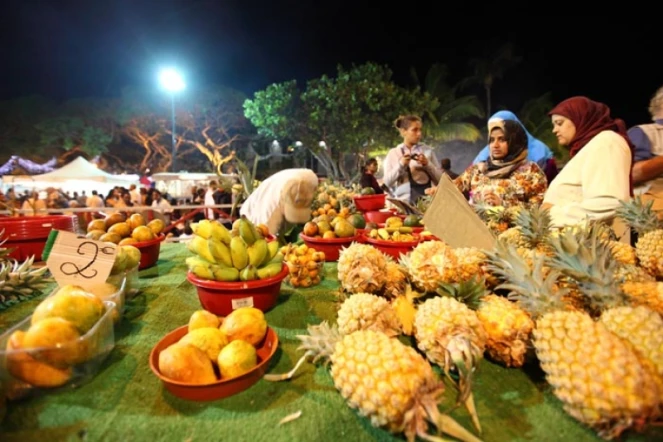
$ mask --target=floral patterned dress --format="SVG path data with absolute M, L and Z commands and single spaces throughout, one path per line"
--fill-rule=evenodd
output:
M 459 190 L 470 197 L 470 202 L 477 202 L 482 200 L 482 196 L 490 192 L 495 193 L 502 201 L 501 205 L 507 208 L 519 205 L 541 204 L 547 187 L 547 180 L 545 174 L 535 162 L 527 161 L 513 171 L 508 178 L 490 178 L 481 172 L 477 164 L 472 165 L 453 181 Z

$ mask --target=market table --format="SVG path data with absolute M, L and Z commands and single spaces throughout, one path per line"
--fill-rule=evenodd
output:
M 294 380 L 274 383 L 262 380 L 247 390 L 232 397 L 210 402 L 192 402 L 180 399 L 167 392 L 149 368 L 148 359 L 152 347 L 168 332 L 187 323 L 192 312 L 201 308 L 195 289 L 186 279 L 185 258 L 191 255 L 182 244 L 163 244 L 157 267 L 141 271 L 141 294 L 128 302 L 123 322 L 116 327 L 116 346 L 94 379 L 81 387 L 8 403 L 7 414 L 0 428 L 0 441 L 120 440 L 227 441 L 372 441 L 403 440 L 373 426 L 348 407 L 336 389 L 326 368 L 305 363 Z M 525 370 L 507 369 L 483 360 L 477 373 L 474 392 L 485 441 L 596 441 L 598 437 L 566 414 L 534 365 Z M 317 287 L 295 290 L 283 283 L 279 304 L 266 314 L 269 325 L 275 329 L 281 344 L 267 372 L 272 373 L 288 372 L 300 357 L 296 335 L 305 333 L 306 325 L 335 320 L 337 283 L 335 263 L 327 263 L 325 280 Z M 11 307 L 0 314 L 0 333 L 30 314 L 41 300 L 43 296 Z M 634 441 L 663 440 L 663 429 L 659 427 L 626 439 Z M 456 409 L 450 414 L 468 429 L 472 426 L 464 409 Z M 301 418 L 279 426 L 281 418 L 301 410 Z M 453 404 L 453 389 L 448 389 L 445 405 Z

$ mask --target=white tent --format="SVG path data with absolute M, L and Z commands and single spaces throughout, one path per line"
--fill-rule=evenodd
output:
M 65 190 L 69 190 L 78 191 L 86 189 L 103 191 L 111 188 L 115 186 L 122 186 L 127 187 L 131 184 L 138 184 L 139 179 L 138 175 L 113 175 L 97 168 L 97 166 L 89 162 L 82 157 L 77 157 L 76 159 L 61 168 L 55 170 L 44 174 L 28 176 L 2 176 L 3 184 L 32 189 L 43 189 L 49 187 L 59 187 Z
M 223 174 L 220 176 L 213 173 L 190 173 L 186 172 L 178 173 L 169 173 L 165 172 L 154 174 L 151 177 L 155 184 L 155 187 L 162 192 L 166 192 L 173 197 L 180 199 L 191 198 L 191 190 L 192 186 L 207 186 L 209 182 L 213 180 L 217 181 L 221 178 L 225 178 L 237 183 L 240 181 L 236 174 Z

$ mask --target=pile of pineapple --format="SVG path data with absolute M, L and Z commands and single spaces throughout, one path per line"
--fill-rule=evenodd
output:
M 441 241 L 423 242 L 396 263 L 369 245 L 355 243 L 342 251 L 338 261 L 338 276 L 344 295 L 335 325 L 323 324 L 309 328 L 309 335 L 300 336 L 305 356 L 330 361 L 334 383 L 348 403 L 375 424 L 394 432 L 404 432 L 408 439 L 427 436 L 427 420 L 443 432 L 464 440 L 476 440 L 472 434 L 434 411 L 444 386 L 430 371 L 430 363 L 439 365 L 458 390 L 457 400 L 467 408 L 477 432 L 482 431 L 472 395 L 472 381 L 484 356 L 508 367 L 521 367 L 536 356 L 554 392 L 569 414 L 595 431 L 608 440 L 631 428 L 640 428 L 661 418 L 663 399 L 663 284 L 655 279 L 663 277 L 663 225 L 649 207 L 636 200 L 624 204 L 618 214 L 640 234 L 636 247 L 617 241 L 608 226 L 593 222 L 553 232 L 548 211 L 533 208 L 520 210 L 514 218 L 515 227 L 505 229 L 493 250 L 453 248 Z M 403 334 L 413 336 L 420 354 L 393 338 Z M 387 382 L 393 376 L 404 382 Z

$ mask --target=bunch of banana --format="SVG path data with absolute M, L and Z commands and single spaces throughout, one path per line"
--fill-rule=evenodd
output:
M 368 237 L 381 240 L 403 242 L 416 241 L 417 237 L 411 233 L 414 231 L 411 227 L 400 227 L 396 228 L 387 228 L 371 229 L 368 233 Z
M 237 228 L 230 231 L 224 226 L 216 221 L 203 220 L 196 224 L 191 224 L 194 235 L 188 244 L 188 249 L 196 255 L 186 259 L 187 266 L 192 273 L 199 278 L 226 282 L 239 281 L 246 281 L 269 278 L 277 275 L 281 272 L 283 264 L 283 256 L 279 251 L 278 241 L 267 242 L 260 230 L 255 227 L 246 217 L 242 216 L 237 222 Z

